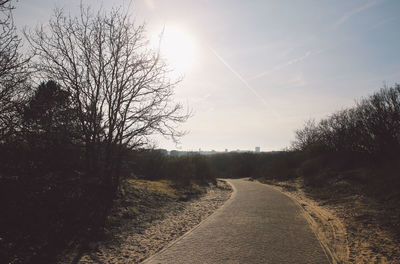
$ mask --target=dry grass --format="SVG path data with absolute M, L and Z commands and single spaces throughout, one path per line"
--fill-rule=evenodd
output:
M 128 178 L 127 183 L 124 188 L 124 193 L 126 190 L 126 188 L 130 188 L 130 191 L 136 190 L 137 191 L 142 191 L 146 192 L 150 194 L 154 194 L 158 195 L 165 196 L 175 199 L 176 199 L 180 196 L 178 196 L 179 192 L 176 188 L 172 187 L 174 186 L 172 182 L 168 180 L 155 181 L 143 180 L 129 179 Z

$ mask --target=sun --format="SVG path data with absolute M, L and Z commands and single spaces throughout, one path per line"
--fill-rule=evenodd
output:
M 175 73 L 179 75 L 186 74 L 192 67 L 195 61 L 195 57 L 196 51 L 195 43 L 193 39 L 189 33 L 185 31 L 181 28 L 177 26 L 165 26 L 165 27 L 161 36 L 161 42 L 160 39 L 160 35 L 159 34 L 152 37 L 153 46 L 160 47 L 160 54 L 165 60 L 168 65 L 173 71 Z

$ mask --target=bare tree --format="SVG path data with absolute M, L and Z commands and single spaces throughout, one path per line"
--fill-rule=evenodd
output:
M 302 129 L 299 129 L 295 131 L 295 140 L 291 143 L 291 147 L 293 150 L 297 150 L 301 151 L 306 149 L 308 147 L 319 142 L 320 138 L 318 127 L 314 119 L 311 119 L 306 121 Z
M 29 59 L 24 57 L 19 51 L 21 44 L 21 39 L 17 34 L 12 15 L 13 7 L 10 0 L 0 0 L 0 140 L 4 139 L 11 134 L 16 126 L 17 119 L 16 110 L 16 105 L 20 100 L 23 94 L 23 86 L 28 76 L 27 63 Z
M 61 10 L 56 10 L 47 28 L 43 26 L 25 34 L 38 58 L 33 63 L 44 78 L 55 80 L 71 93 L 78 113 L 85 149 L 88 173 L 102 175 L 102 181 L 108 185 L 117 187 L 119 180 L 119 167 L 123 147 L 136 148 L 147 143 L 150 135 L 158 133 L 176 140 L 182 133 L 177 130 L 177 125 L 187 120 L 189 115 L 182 113 L 182 106 L 172 102 L 173 90 L 177 83 L 169 78 L 167 65 L 161 60 L 158 53 L 148 48 L 144 25 L 137 25 L 130 21 L 130 17 L 119 9 L 114 9 L 110 12 L 100 11 L 94 13 L 88 8 L 81 7 L 81 14 L 77 17 L 68 16 Z M 104 168 L 99 171 L 99 164 L 104 164 Z

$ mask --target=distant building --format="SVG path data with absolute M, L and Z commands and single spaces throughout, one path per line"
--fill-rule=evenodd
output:
M 260 152 L 260 147 L 255 147 L 255 152 L 258 153 Z

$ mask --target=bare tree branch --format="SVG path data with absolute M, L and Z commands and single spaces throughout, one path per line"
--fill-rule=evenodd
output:
M 12 15 L 12 11 L 14 8 L 9 0 L 1 0 L 0 3 L 0 140 L 3 140 L 13 133 L 16 126 L 17 119 L 16 106 L 21 100 L 24 94 L 25 89 L 24 85 L 29 73 L 27 66 L 28 58 L 24 58 L 22 54 L 19 51 L 21 44 L 21 39 L 17 34 Z

